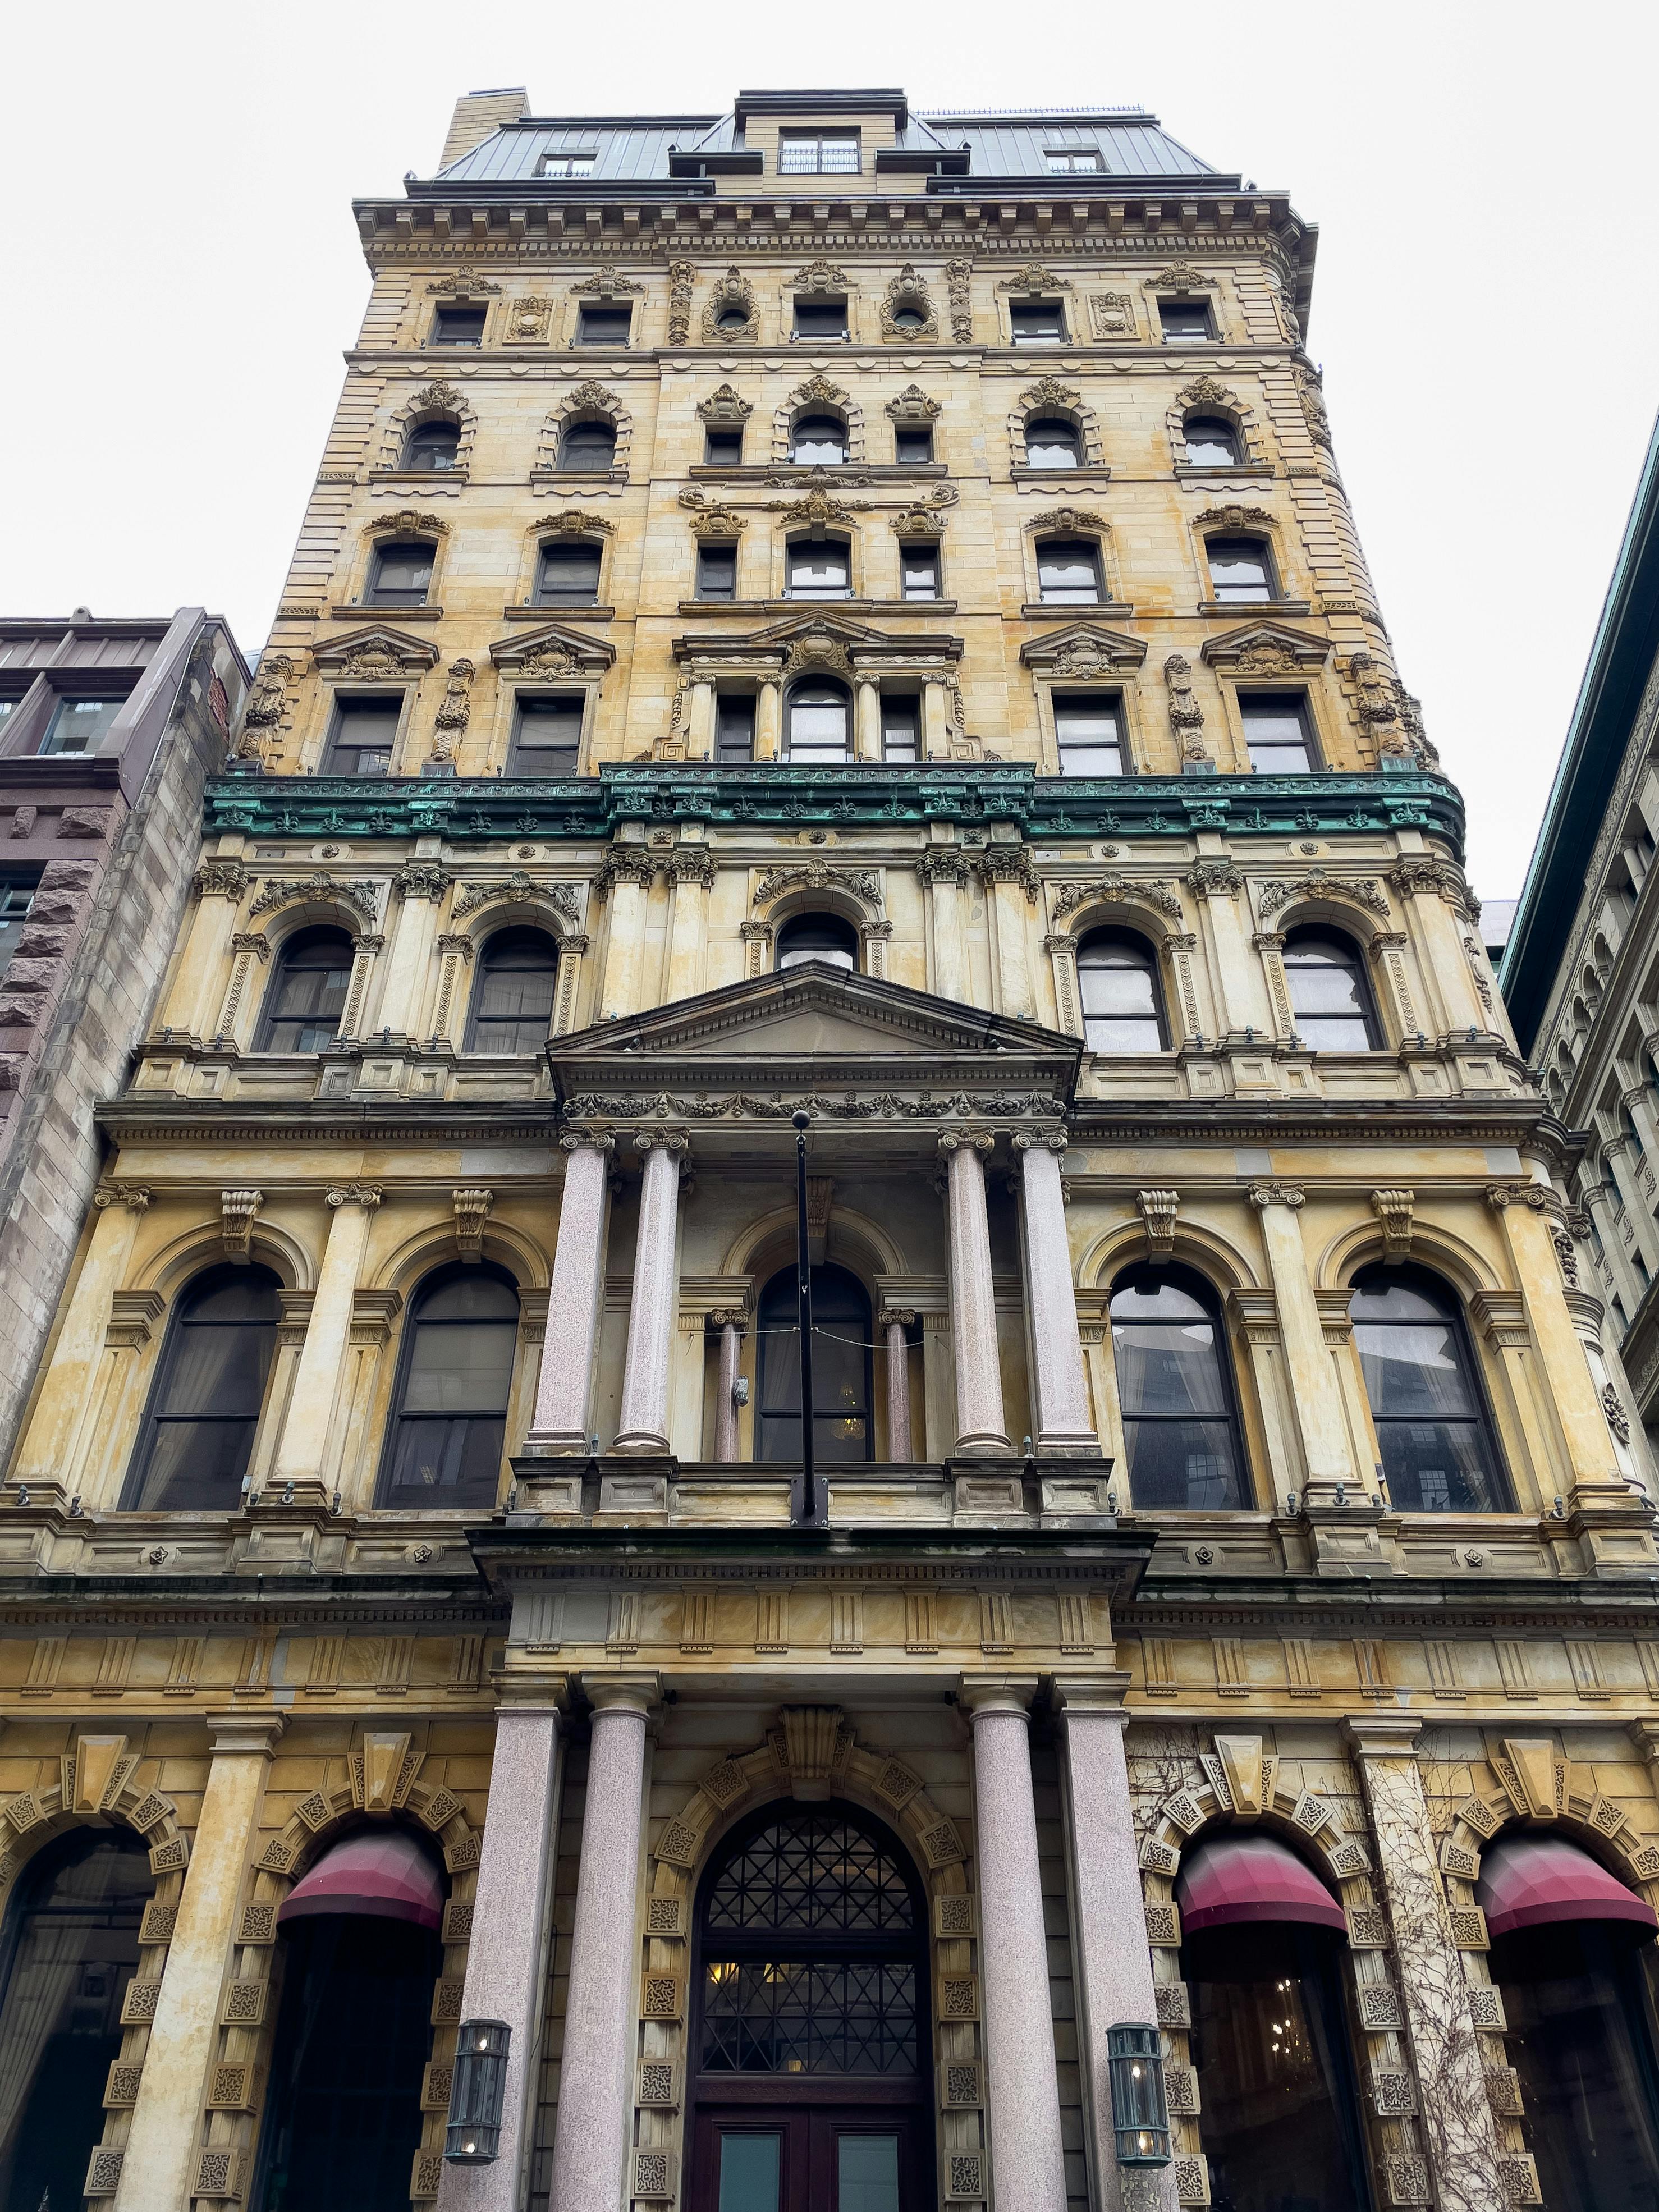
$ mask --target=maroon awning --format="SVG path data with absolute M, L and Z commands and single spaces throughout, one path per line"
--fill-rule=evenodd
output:
M 1261 1922 L 1296 1923 L 1346 1931 L 1346 1915 L 1316 1875 L 1291 1849 L 1270 1835 L 1256 1832 L 1231 1832 L 1218 1834 L 1198 1845 L 1183 1861 L 1175 1889 L 1184 1936 L 1224 1926 Z
M 1559 1836 L 1517 1833 L 1503 1837 L 1485 1852 L 1475 1897 L 1486 1913 L 1489 1932 L 1495 1936 L 1552 1923 L 1583 1920 L 1626 1922 L 1650 1936 L 1659 1926 L 1655 1911 L 1577 1844 Z
M 279 1923 L 312 1915 L 350 1914 L 401 1919 L 436 1932 L 441 1926 L 444 1900 L 441 1876 L 433 1860 L 412 1835 L 389 1827 L 356 1832 L 337 1844 L 297 1883 L 278 1911 Z

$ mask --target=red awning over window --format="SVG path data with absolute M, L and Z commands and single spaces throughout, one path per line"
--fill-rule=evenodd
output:
M 1516 1833 L 1503 1837 L 1484 1854 L 1475 1898 L 1486 1912 L 1489 1932 L 1495 1936 L 1556 1922 L 1594 1920 L 1626 1922 L 1651 1936 L 1659 1926 L 1654 1911 L 1579 1846 L 1559 1836 Z
M 1260 1832 L 1228 1832 L 1201 1843 L 1184 1860 L 1175 1889 L 1184 1936 L 1228 1925 L 1259 1922 L 1298 1923 L 1346 1931 L 1345 1913 L 1310 1868 L 1286 1845 Z
M 319 1914 L 350 1914 L 402 1919 L 436 1932 L 441 1926 L 444 1899 L 441 1878 L 436 1865 L 412 1836 L 395 1829 L 374 1829 L 353 1834 L 331 1848 L 296 1885 L 278 1911 L 279 1923 Z

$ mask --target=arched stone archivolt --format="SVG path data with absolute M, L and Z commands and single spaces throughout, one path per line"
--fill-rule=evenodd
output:
M 414 430 L 429 422 L 453 422 L 460 434 L 453 469 L 442 474 L 463 477 L 468 469 L 477 416 L 461 389 L 441 378 L 416 391 L 389 419 L 382 442 L 379 469 L 387 471 L 399 471 L 407 440 Z M 436 476 L 437 471 L 422 471 L 423 476 Z M 441 489 L 441 482 L 432 488 Z
M 1241 465 L 1253 468 L 1269 465 L 1272 453 L 1255 410 L 1212 376 L 1201 375 L 1178 392 L 1166 414 L 1166 424 L 1174 462 L 1182 465 L 1186 460 L 1185 428 L 1189 418 L 1206 416 L 1221 417 L 1231 424 L 1239 439 Z
M 1145 938 L 1153 949 L 1162 969 L 1165 1016 L 1173 1042 L 1198 1037 L 1206 1029 L 1196 964 L 1197 933 L 1182 926 L 1187 917 L 1171 878 L 1138 879 L 1115 875 L 1097 881 L 1053 884 L 1049 890 L 1050 933 L 1043 939 L 1052 963 L 1056 1000 L 1062 1027 L 1073 1035 L 1085 1034 L 1076 960 L 1079 945 L 1091 930 L 1103 927 L 1126 927 Z
M 1504 1295 L 1510 1287 L 1499 1281 L 1489 1261 L 1468 1242 L 1439 1224 L 1418 1219 L 1413 1206 L 1409 1214 L 1409 1237 L 1389 1239 L 1378 1218 L 1358 1222 L 1336 1233 L 1318 1255 L 1313 1271 L 1316 1287 L 1322 1291 L 1347 1290 L 1359 1270 L 1385 1260 L 1407 1257 L 1444 1276 L 1450 1285 L 1467 1301 L 1487 1294 Z
M 931 1967 L 928 2012 L 933 2022 L 942 2157 L 942 2194 L 955 2199 L 986 2196 L 977 1899 L 969 1885 L 965 1844 L 955 1822 L 930 1799 L 919 1776 L 896 1756 L 858 1745 L 853 1724 L 835 1707 L 789 1707 L 754 1749 L 715 1761 L 676 1816 L 664 1823 L 651 1848 L 640 1989 L 632 2194 L 659 2201 L 678 2197 L 694 1994 L 689 1986 L 693 1907 L 702 1869 L 734 1818 L 768 1804 L 844 1799 L 875 1814 L 898 1836 L 911 1856 L 929 1902 Z M 712 1583 L 706 1593 L 687 1591 L 685 1635 L 695 1638 L 714 1601 Z M 832 1595 L 832 1650 L 837 1625 L 856 1598 Z
M 592 480 L 597 484 L 626 476 L 634 429 L 634 417 L 617 394 L 591 379 L 574 386 L 547 416 L 540 435 L 536 466 L 537 473 L 556 471 L 560 467 L 561 447 L 566 429 L 576 422 L 604 420 L 611 423 L 615 432 L 616 441 L 610 477 L 596 475 Z
M 794 424 L 801 416 L 823 411 L 838 416 L 846 424 L 848 463 L 861 463 L 866 456 L 864 410 L 845 389 L 817 373 L 793 390 L 775 410 L 773 417 L 772 460 L 787 465 L 791 456 Z
M 1021 392 L 1007 419 L 1010 452 L 1014 467 L 1029 467 L 1026 441 L 1027 424 L 1035 420 L 1056 417 L 1069 422 L 1079 435 L 1084 468 L 1099 471 L 1105 469 L 1104 448 L 1097 416 L 1093 409 L 1085 404 L 1079 391 L 1051 377 L 1044 377 Z
M 1321 1870 L 1345 1911 L 1353 2017 L 1365 2045 L 1358 2074 L 1377 2118 L 1384 2168 L 1382 2201 L 1413 2204 L 1430 2202 L 1429 2165 L 1418 2112 L 1418 2091 L 1405 2039 L 1405 2012 L 1390 1960 L 1393 1939 L 1389 1914 L 1379 1893 L 1367 1841 L 1346 1831 L 1334 1802 L 1316 1791 L 1279 1786 L 1280 1760 L 1256 1737 L 1217 1735 L 1195 1762 L 1201 1777 L 1164 1798 L 1144 1828 L 1139 1856 L 1148 1941 L 1152 1948 L 1158 2021 L 1172 2051 L 1165 2082 L 1176 2138 L 1176 2198 L 1184 2204 L 1209 2202 L 1207 2171 L 1198 2134 L 1199 2085 L 1190 2053 L 1191 2004 L 1178 1960 L 1182 1933 L 1174 1890 L 1184 1853 L 1212 1831 L 1248 1825 L 1277 1833 Z
M 59 1779 L 0 1800 L 0 1914 L 9 1905 L 16 1880 L 39 1850 L 58 1837 L 86 1824 L 123 1826 L 144 1838 L 156 1887 L 140 1920 L 138 1965 L 123 2000 L 121 2051 L 110 2068 L 103 2098 L 106 2113 L 101 2140 L 93 2151 L 84 2186 L 88 2196 L 111 2198 L 118 2186 L 133 2106 L 137 2099 L 167 1954 L 174 1932 L 190 1849 L 172 1799 L 135 1781 L 145 1758 L 128 1751 L 125 1735 L 82 1735 L 59 1760 Z
M 353 1828 L 375 1826 L 418 1828 L 435 1840 L 453 1882 L 442 1926 L 443 1959 L 432 2000 L 433 2053 L 422 2082 L 422 2143 L 415 2155 L 409 2195 L 416 2203 L 435 2198 L 443 2170 L 443 2143 L 482 1840 L 453 1792 L 418 1781 L 424 1757 L 410 1735 L 368 1732 L 352 1747 L 344 1784 L 309 1792 L 253 1862 L 236 1930 L 231 1976 L 222 1999 L 216 2061 L 209 2069 L 209 2095 L 194 2194 L 241 2197 L 250 2179 L 276 2025 L 272 1984 L 279 1909 L 292 1887 L 328 1847 Z

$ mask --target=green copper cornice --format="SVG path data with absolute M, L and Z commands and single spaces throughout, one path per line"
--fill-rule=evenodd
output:
M 875 764 L 813 769 L 783 763 L 735 769 L 674 763 L 605 767 L 599 776 L 529 781 L 234 776 L 218 779 L 207 790 L 204 826 L 210 834 L 237 830 L 258 836 L 404 838 L 438 834 L 455 842 L 609 840 L 627 823 L 697 821 L 723 825 L 878 827 L 888 823 L 1013 822 L 1027 837 L 1120 836 L 1187 837 L 1201 829 L 1242 836 L 1304 834 L 1328 836 L 1414 828 L 1443 841 L 1461 861 L 1464 821 L 1461 796 L 1443 777 L 1419 772 L 1285 777 L 1125 778 L 1091 781 L 1037 776 L 1029 766 L 992 763 L 893 769 Z

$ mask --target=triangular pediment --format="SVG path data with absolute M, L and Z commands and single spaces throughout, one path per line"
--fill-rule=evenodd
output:
M 439 659 L 438 648 L 427 638 L 412 635 L 389 625 L 373 623 L 329 639 L 313 648 L 313 658 L 318 668 L 338 673 L 397 675 L 430 669 Z
M 1329 641 L 1280 623 L 1265 619 L 1245 623 L 1207 640 L 1200 651 L 1206 662 L 1243 673 L 1277 673 L 1322 666 L 1329 656 Z
M 607 641 L 573 627 L 549 622 L 493 642 L 489 650 L 495 666 L 510 672 L 521 672 L 532 665 L 544 666 L 548 673 L 602 672 L 614 665 L 617 649 Z
M 1079 675 L 1139 668 L 1148 650 L 1146 641 L 1098 623 L 1079 621 L 1029 641 L 1020 650 L 1022 663 L 1050 674 Z

